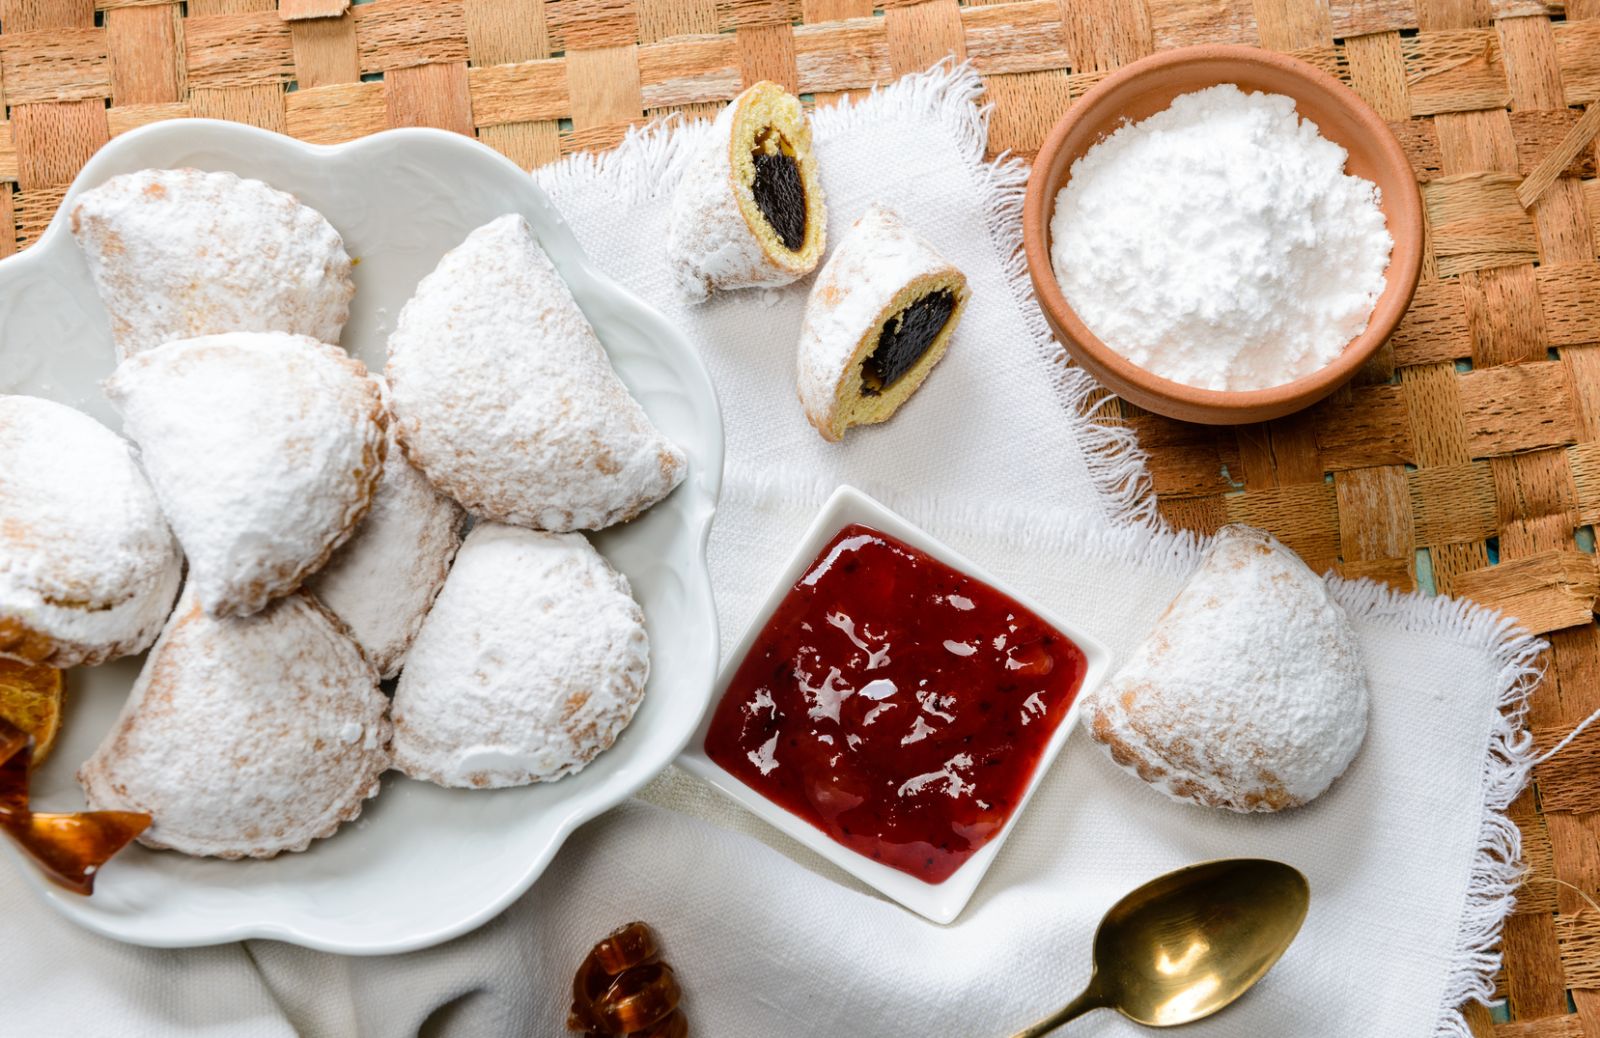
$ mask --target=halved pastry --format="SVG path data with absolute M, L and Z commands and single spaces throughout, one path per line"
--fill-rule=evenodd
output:
M 386 420 L 378 391 L 361 364 L 337 348 L 303 336 L 269 332 L 227 334 L 171 342 L 126 359 L 105 384 L 105 391 L 124 416 L 125 429 L 140 449 L 145 470 L 189 562 L 189 582 L 203 608 L 213 616 L 247 615 L 296 588 L 342 544 L 369 507 L 383 465 Z
M 675 488 L 685 475 L 685 454 L 662 435 L 616 375 L 599 340 L 524 219 L 512 213 L 475 230 L 424 279 L 402 311 L 388 344 L 387 374 L 400 442 L 410 460 L 438 487 L 476 515 L 496 521 L 555 531 L 601 528 L 633 518 Z
M 551 780 L 579 771 L 610 745 L 632 718 L 642 698 L 649 668 L 649 646 L 642 613 L 625 579 L 580 534 L 549 534 L 496 524 L 479 524 L 468 534 L 444 587 L 411 648 L 394 696 L 394 766 L 410 776 L 453 787 L 498 788 Z
M 693 301 L 704 300 L 712 290 L 786 285 L 814 270 L 826 246 L 826 202 L 817 171 L 810 126 L 799 98 L 764 80 L 741 92 L 713 121 L 703 152 L 688 166 L 674 196 L 666 251 L 679 291 Z
M 189 587 L 149 656 L 115 725 L 77 775 L 92 808 L 145 811 L 154 824 L 138 838 L 147 846 L 221 858 L 270 857 L 285 851 L 300 851 L 359 814 L 364 800 L 378 793 L 380 774 L 389 767 L 390 724 L 374 670 L 340 625 L 309 596 L 299 593 L 276 601 L 253 617 L 217 619 L 207 616 Z
M 117 176 L 81 194 L 69 217 L 72 232 L 82 248 L 109 316 L 120 359 L 173 339 L 236 331 L 284 331 L 336 343 L 347 318 L 354 287 L 351 262 L 339 234 L 320 213 L 260 181 L 241 178 L 231 173 L 181 169 L 149 169 Z
M 1264 531 L 1229 525 L 1217 533 L 1200 566 L 1118 673 L 1082 703 L 1082 724 L 1116 761 L 1171 798 L 1242 812 L 1271 811 L 1301 805 L 1321 794 L 1351 763 L 1365 736 L 1369 685 L 1349 618 L 1330 596 L 1325 584 L 1295 554 Z
M 438 492 L 406 459 L 395 442 L 395 425 L 391 421 L 382 478 L 377 487 L 371 509 L 352 536 L 306 584 L 320 602 L 345 623 L 383 679 L 393 678 L 444 580 L 460 544 L 466 513 L 450 498 Z M 373 377 L 380 389 L 387 393 L 380 377 Z
M 853 225 L 820 272 L 808 300 L 798 346 L 797 389 L 808 419 L 826 440 L 839 441 L 850 426 L 886 422 L 919 387 L 944 354 L 969 298 L 966 277 L 890 210 L 875 205 Z
M 183 560 L 154 495 L 127 442 L 82 412 L 47 400 L 25 396 L 0 396 L 0 653 L 59 668 L 95 664 L 146 649 L 156 637 L 177 596 Z

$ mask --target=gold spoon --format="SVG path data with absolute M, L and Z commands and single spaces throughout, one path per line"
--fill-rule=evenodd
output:
M 1310 887 L 1302 873 L 1283 863 L 1261 859 L 1229 859 L 1198 864 L 1160 876 L 1129 893 L 1111 908 L 1098 927 L 1093 944 L 1094 967 L 1085 992 L 1051 1016 L 1015 1034 L 1011 1038 L 1039 1038 L 1072 1019 L 1099 1008 L 1113 1008 L 1136 1023 L 1152 1027 L 1170 1027 L 1199 1020 L 1231 1004 L 1268 972 L 1293 941 L 1307 913 Z

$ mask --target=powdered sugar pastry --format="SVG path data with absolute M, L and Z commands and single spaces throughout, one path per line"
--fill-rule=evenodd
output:
M 624 578 L 579 534 L 549 534 L 497 524 L 479 524 L 466 538 L 444 587 L 411 648 L 394 697 L 395 766 L 408 775 L 447 786 L 497 788 L 555 779 L 582 769 L 611 744 L 635 714 L 649 673 L 648 639 L 641 610 Z
M 422 280 L 389 339 L 387 373 L 400 441 L 411 461 L 438 487 L 477 516 L 547 530 L 597 529 L 632 518 L 670 492 L 685 476 L 685 455 L 658 431 L 613 370 L 603 347 L 523 217 L 512 213 L 475 230 Z
M 98 663 L 147 648 L 155 638 L 178 593 L 182 559 L 150 487 L 134 459 L 128 443 L 80 411 L 46 400 L 27 396 L 0 396 L 0 652 L 60 667 Z

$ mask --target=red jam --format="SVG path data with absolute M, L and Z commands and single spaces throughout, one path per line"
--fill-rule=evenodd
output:
M 751 788 L 861 854 L 934 884 L 944 881 L 1001 830 L 1023 795 L 1039 760 L 1082 683 L 1085 655 L 1068 638 L 1006 595 L 875 529 L 853 524 L 840 531 L 786 596 L 746 656 L 716 710 L 705 743 L 708 756 Z

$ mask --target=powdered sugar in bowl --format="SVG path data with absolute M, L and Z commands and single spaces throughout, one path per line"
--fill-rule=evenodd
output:
M 1335 78 L 1299 60 L 1247 46 L 1199 46 L 1160 53 L 1115 71 L 1073 105 L 1048 136 L 1033 166 L 1025 202 L 1024 237 L 1030 271 L 1043 314 L 1075 360 L 1123 398 L 1157 413 L 1212 425 L 1265 421 L 1307 407 L 1348 381 L 1387 339 L 1408 307 L 1421 268 L 1422 204 L 1410 164 L 1382 118 Z M 1167 123 L 1170 138 L 1201 120 L 1238 132 L 1243 141 L 1217 141 L 1245 157 L 1233 164 L 1148 133 L 1139 124 L 1162 113 L 1150 128 Z M 1216 250 L 1215 269 L 1189 255 L 1172 255 L 1173 243 L 1188 241 L 1197 250 Z M 1181 234 L 1172 225 L 1197 196 L 1212 199 Z M 1155 258 L 1133 246 L 1142 220 L 1157 251 Z M 1195 177 L 1187 195 L 1164 177 Z M 1244 212 L 1245 219 L 1211 214 L 1230 205 Z M 1058 279 L 1058 267 L 1076 258 L 1083 263 Z M 1265 161 L 1252 169 L 1251 150 Z

